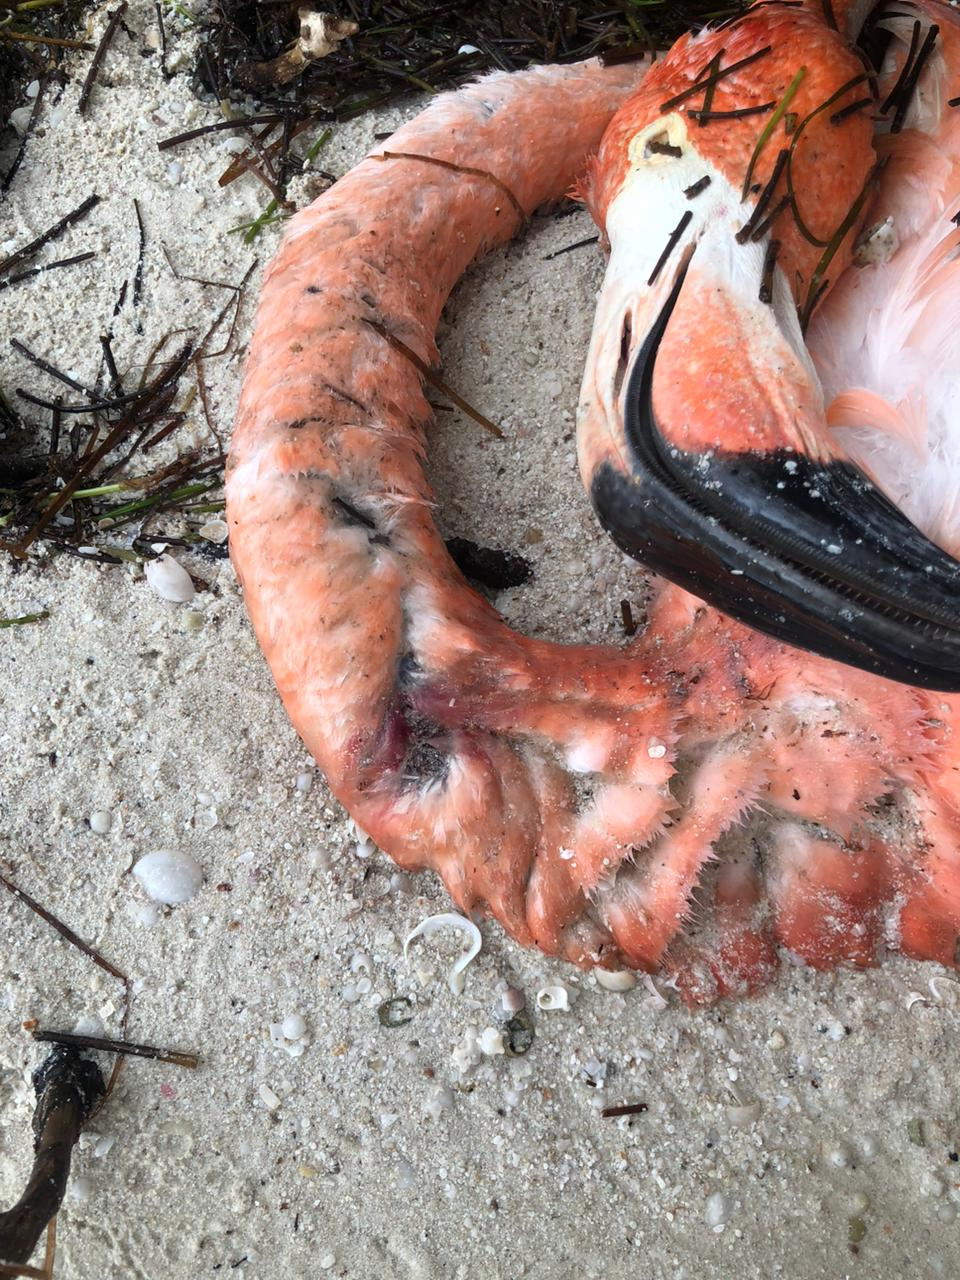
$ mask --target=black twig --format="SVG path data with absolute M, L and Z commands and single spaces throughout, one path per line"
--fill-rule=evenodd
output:
M 704 191 L 711 184 L 711 178 L 709 174 L 699 179 L 690 186 L 684 189 L 683 193 L 688 200 L 693 199 Z
M 0 183 L 0 192 L 7 192 L 22 162 L 26 149 L 27 144 L 34 131 L 40 112 L 48 78 L 45 76 L 40 79 L 38 90 L 29 119 L 28 123 L 11 166 Z
M 885 114 L 897 101 L 912 67 L 919 43 L 922 25 L 918 18 L 913 23 L 909 47 L 898 76 L 892 88 L 880 107 L 881 114 Z
M 666 244 L 649 277 L 647 283 L 650 287 L 654 284 L 693 216 L 692 211 L 686 210 L 677 225 L 670 234 Z
M 502 430 L 488 418 L 477 410 L 447 384 L 404 342 L 378 322 L 365 318 L 365 322 L 391 346 L 406 357 L 428 383 L 451 399 L 459 408 L 493 435 L 500 439 L 504 438 Z
M 161 74 L 165 80 L 169 80 L 172 76 L 167 67 L 167 48 L 165 28 L 162 5 L 159 0 L 155 0 L 155 13 L 158 25 L 160 46 L 160 60 Z
M 778 254 L 782 243 L 775 238 L 771 238 L 767 245 L 761 276 L 761 281 L 759 289 L 759 299 L 762 303 L 769 304 L 773 302 L 773 278 Z
M 643 1102 L 638 1103 L 626 1104 L 606 1107 L 602 1109 L 600 1113 L 602 1118 L 614 1118 L 624 1116 L 629 1116 L 646 1113 L 649 1105 Z
M 572 243 L 545 255 L 543 260 L 547 261 L 563 255 L 580 248 L 598 243 L 600 238 L 599 235 L 593 235 Z
M 258 124 L 277 124 L 283 122 L 284 115 L 276 113 L 270 113 L 239 119 L 225 120 L 202 126 L 162 140 L 157 144 L 160 152 L 185 143 L 214 132 L 245 129 Z
M 112 12 L 103 35 L 96 49 L 82 87 L 77 106 L 78 114 L 83 115 L 88 104 L 102 61 L 127 8 L 127 0 L 122 0 L 117 9 Z
M 647 152 L 651 154 L 657 154 L 667 156 L 673 158 L 681 158 L 683 154 L 682 147 L 657 139 L 653 139 L 647 145 Z
M 92 404 L 99 404 L 105 406 L 109 403 L 92 390 L 55 366 L 50 362 L 34 353 L 16 338 L 10 338 L 10 345 L 21 355 L 37 368 L 51 376 L 65 385 L 90 397 Z M 86 405 L 85 412 L 90 409 L 92 405 Z
M 738 243 L 743 244 L 753 235 L 758 224 L 763 218 L 775 190 L 783 174 L 789 155 L 788 149 L 781 149 L 779 153 L 770 177 L 760 194 L 756 204 L 747 222 L 740 228 L 735 237 Z
M 57 238 L 71 225 L 85 216 L 101 200 L 98 195 L 92 194 L 75 209 L 66 215 L 38 237 L 0 262 L 0 273 L 8 271 L 15 265 L 33 256 L 48 243 Z
M 689 98 L 715 84 L 720 80 L 749 65 L 772 52 L 772 46 L 768 45 L 727 66 L 713 71 L 673 97 L 660 104 L 660 112 L 667 112 L 684 102 Z
M 901 131 L 921 73 L 932 52 L 939 33 L 939 26 L 932 25 L 928 28 L 924 41 L 904 82 L 897 103 L 894 118 L 890 126 L 890 132 L 895 134 Z
M 144 224 L 138 199 L 134 198 L 133 202 L 138 226 L 138 253 L 133 283 L 132 304 L 134 311 L 138 310 L 141 302 L 144 267 L 146 236 Z M 142 323 L 137 316 L 136 327 L 138 333 L 142 333 Z
M 83 1049 L 107 1052 L 120 1055 L 143 1057 L 194 1070 L 199 1064 L 199 1057 L 195 1052 L 174 1050 L 136 1043 L 120 1039 L 91 1036 L 41 1029 L 33 1031 L 34 1040 L 74 1049 Z
M 96 256 L 95 251 L 89 251 L 84 253 L 31 268 L 26 271 L 17 274 L 0 281 L 0 291 L 26 280 L 51 270 L 69 266 L 88 261 Z
M 686 115 L 695 120 L 702 125 L 717 120 L 733 120 L 768 113 L 774 109 L 776 105 L 775 100 L 765 103 L 743 108 L 728 110 L 704 110 L 688 109 Z
M 849 117 L 859 112 L 865 108 L 873 105 L 874 101 L 873 97 L 864 97 L 848 104 L 830 116 L 829 120 L 832 125 L 837 125 Z

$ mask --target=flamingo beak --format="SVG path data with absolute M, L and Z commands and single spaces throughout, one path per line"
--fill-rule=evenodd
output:
M 594 413 L 581 428 L 581 465 L 599 520 L 623 551 L 740 621 L 779 640 L 898 681 L 941 691 L 960 692 L 960 564 L 926 538 L 861 472 L 810 431 L 796 431 L 796 421 L 820 416 L 819 386 L 797 335 L 782 333 L 796 322 L 773 316 L 777 306 L 760 308 L 774 318 L 757 321 L 754 313 L 718 324 L 719 337 L 711 340 L 703 307 L 723 306 L 722 289 L 693 251 L 639 317 L 644 334 L 625 322 L 616 390 L 607 393 L 601 447 Z M 738 368 L 738 325 L 746 325 L 756 348 L 758 323 L 779 328 L 780 347 L 766 343 L 760 362 L 745 355 Z

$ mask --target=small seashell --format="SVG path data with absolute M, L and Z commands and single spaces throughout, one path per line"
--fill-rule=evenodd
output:
M 147 582 L 157 595 L 166 600 L 177 603 L 188 603 L 194 598 L 195 588 L 188 572 L 170 554 L 164 553 L 154 560 L 145 562 L 144 570 Z
M 520 990 L 511 986 L 507 986 L 500 996 L 502 1010 L 505 1014 L 512 1015 L 518 1013 L 525 1007 L 525 994 Z
M 147 854 L 134 865 L 133 874 L 152 901 L 172 906 L 183 904 L 194 897 L 202 885 L 203 875 L 201 867 L 191 855 L 180 851 L 160 849 Z
M 477 1043 L 481 1053 L 488 1056 L 501 1055 L 506 1052 L 503 1033 L 492 1027 L 487 1027 L 479 1035 Z
M 634 989 L 637 984 L 637 978 L 635 973 L 629 970 L 613 971 L 598 968 L 594 972 L 598 985 L 609 991 L 618 992 L 623 992 Z
M 567 1011 L 569 1007 L 569 994 L 565 986 L 558 984 L 540 989 L 536 994 L 536 1003 L 538 1008 L 545 1011 Z
M 298 1040 L 306 1033 L 306 1024 L 304 1018 L 298 1012 L 287 1016 L 283 1021 L 281 1025 L 281 1030 L 284 1037 L 289 1040 Z
M 217 544 L 222 544 L 227 540 L 228 534 L 228 527 L 226 522 L 222 519 L 214 519 L 205 523 L 198 531 L 201 537 L 208 541 Z
M 95 834 L 102 835 L 109 833 L 112 825 L 112 815 L 109 811 L 103 810 L 99 810 L 92 813 L 89 818 L 89 824 L 91 829 Z
M 444 928 L 455 928 L 464 933 L 470 940 L 470 945 L 455 962 L 448 975 L 448 981 L 451 991 L 456 995 L 462 994 L 465 986 L 463 972 L 480 951 L 482 944 L 482 937 L 476 925 L 466 917 L 452 912 L 436 914 L 424 920 L 408 935 L 403 944 L 403 953 L 406 960 L 409 944 L 419 936 L 427 937 Z
M 263 1104 L 270 1111 L 275 1111 L 281 1106 L 281 1100 L 272 1088 L 265 1083 L 261 1083 L 258 1090 L 258 1093 Z

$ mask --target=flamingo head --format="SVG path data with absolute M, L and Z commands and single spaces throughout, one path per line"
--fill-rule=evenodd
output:
M 581 471 L 601 523 L 624 551 L 723 611 L 783 641 L 899 681 L 944 690 L 960 691 L 960 564 L 927 539 L 841 451 L 827 429 L 820 383 L 804 343 L 803 330 L 825 290 L 849 263 L 857 233 L 870 211 L 875 171 L 868 78 L 839 35 L 806 9 L 766 8 L 747 15 L 732 36 L 714 32 L 685 40 L 659 64 L 609 126 L 589 183 L 588 199 L 611 247 L 581 393 L 577 434 Z M 714 81 L 708 111 L 701 106 L 712 70 L 740 53 L 743 72 Z

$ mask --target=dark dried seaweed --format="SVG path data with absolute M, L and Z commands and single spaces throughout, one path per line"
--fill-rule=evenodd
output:
M 258 73 L 255 90 L 264 106 L 287 106 L 297 91 L 297 102 L 341 120 L 416 88 L 434 91 L 458 86 L 482 70 L 515 70 L 532 64 L 575 61 L 598 55 L 608 64 L 640 57 L 654 48 L 665 48 L 684 32 L 719 17 L 738 16 L 746 6 L 743 0 L 720 5 L 714 0 L 645 0 L 639 20 L 636 4 L 613 6 L 598 0 L 583 0 L 575 5 L 554 0 L 496 0 L 482 5 L 426 4 L 421 0 L 386 0 L 374 9 L 351 0 L 336 10 L 339 17 L 357 22 L 360 30 L 324 58 L 308 63 L 293 84 L 263 82 Z M 251 70 L 274 62 L 295 44 L 301 31 L 296 6 L 258 3 L 254 0 L 217 0 L 203 30 L 196 74 L 200 86 L 220 99 L 247 97 L 251 89 Z

